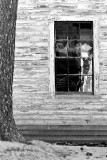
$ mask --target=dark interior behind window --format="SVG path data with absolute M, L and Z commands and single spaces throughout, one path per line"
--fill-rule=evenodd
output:
M 79 22 L 77 21 L 73 22 L 69 21 L 56 21 L 55 24 L 55 86 L 56 92 L 81 92 L 81 93 L 85 92 L 89 93 L 93 93 L 93 87 L 94 89 L 93 82 L 93 22 L 91 21 L 83 21 Z

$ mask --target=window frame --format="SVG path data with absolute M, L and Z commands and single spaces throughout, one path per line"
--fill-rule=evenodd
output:
M 50 61 L 49 72 L 50 70 L 49 75 L 49 92 L 51 96 L 53 96 L 57 94 L 57 92 L 55 90 L 55 56 L 54 51 L 55 53 L 54 48 L 54 32 L 55 34 L 54 30 L 55 30 L 54 26 L 54 22 L 57 21 L 84 21 L 88 22 L 89 21 L 93 21 L 93 56 L 94 66 L 93 64 L 94 72 L 94 94 L 92 96 L 94 95 L 97 96 L 100 94 L 99 89 L 99 58 L 98 41 L 98 25 L 99 19 L 94 16 L 66 16 L 68 17 L 64 16 L 66 17 L 59 17 L 56 19 L 57 18 L 52 18 L 54 19 L 50 20 L 49 25 L 49 49 Z M 75 92 L 75 95 L 80 93 L 77 92 L 77 93 Z M 72 92 L 70 95 L 72 96 Z

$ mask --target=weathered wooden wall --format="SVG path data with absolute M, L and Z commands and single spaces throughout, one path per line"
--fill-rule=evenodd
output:
M 15 64 L 14 76 L 13 95 L 14 114 L 17 125 L 107 125 L 107 100 L 106 102 L 107 94 L 107 0 L 50 0 L 19 0 L 17 25 L 16 36 Z M 49 20 L 59 15 L 65 15 L 63 16 L 76 15 L 80 16 L 89 15 L 94 15 L 98 18 L 99 16 L 99 39 L 98 43 L 99 47 L 99 60 L 100 74 L 99 78 L 100 86 L 100 97 L 90 96 L 79 96 L 71 95 L 67 96 L 63 95 L 59 95 L 51 97 L 49 91 L 49 55 Z

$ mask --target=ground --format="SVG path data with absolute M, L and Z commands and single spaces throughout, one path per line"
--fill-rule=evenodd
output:
M 102 160 L 106 160 L 107 158 L 107 147 L 97 147 L 81 146 L 68 146 L 52 144 L 47 143 L 40 141 L 36 140 L 38 141 L 34 141 L 30 142 L 33 143 L 28 145 L 25 144 L 13 142 L 4 142 L 0 141 L 0 160 L 88 160 L 86 159 L 93 160 L 97 160 L 95 159 Z

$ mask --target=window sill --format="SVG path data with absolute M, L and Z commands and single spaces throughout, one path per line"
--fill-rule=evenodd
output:
M 95 95 L 92 93 L 84 93 L 86 92 L 82 93 L 78 92 L 79 93 L 75 92 L 66 93 L 68 92 L 64 93 L 65 92 L 56 92 L 54 96 L 56 97 L 54 98 L 68 98 L 66 99 L 72 98 L 76 99 L 77 98 L 87 98 L 87 100 L 92 99 L 100 99 L 101 98 L 100 95 Z
M 55 95 L 72 95 L 70 96 L 75 95 L 79 95 L 77 96 L 86 95 L 84 96 L 90 95 L 94 96 L 95 95 L 91 92 L 86 93 L 88 92 L 65 92 L 61 91 L 63 92 L 55 92 Z

